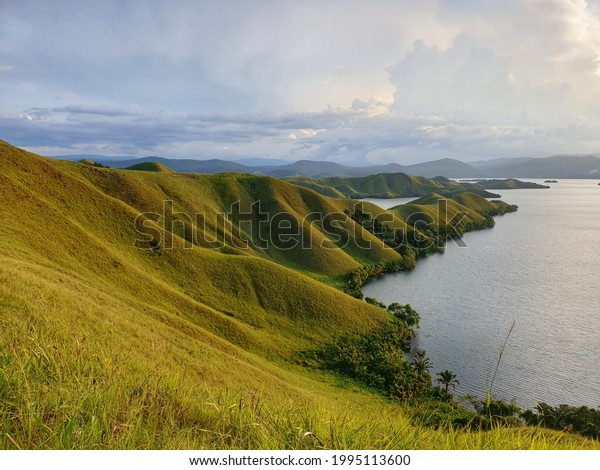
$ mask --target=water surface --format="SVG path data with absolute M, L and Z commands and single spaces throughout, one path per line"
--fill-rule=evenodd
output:
M 390 274 L 368 283 L 362 292 L 389 304 L 395 301 L 411 304 L 421 314 L 421 326 L 415 345 L 426 351 L 434 365 L 432 372 L 449 369 L 456 373 L 460 382 L 456 392 L 460 395 L 473 394 L 484 396 L 498 359 L 499 350 L 514 322 L 514 329 L 508 340 L 492 390 L 494 397 L 509 400 L 515 398 L 520 406 L 530 407 L 539 401 L 555 404 L 566 403 L 576 405 L 600 406 L 600 185 L 594 180 L 562 180 L 547 190 L 516 190 L 500 191 L 503 200 L 519 205 L 519 211 L 496 218 L 496 225 L 493 229 L 467 233 L 464 238 L 468 247 L 462 248 L 450 240 L 444 254 L 435 254 L 419 260 L 414 271 Z

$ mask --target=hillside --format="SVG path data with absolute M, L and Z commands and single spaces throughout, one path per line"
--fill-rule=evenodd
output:
M 446 202 L 452 214 L 460 212 L 464 212 L 467 216 L 467 220 L 480 221 L 487 216 L 501 215 L 507 211 L 503 209 L 509 205 L 500 200 L 488 200 L 472 192 L 463 192 L 449 198 L 433 193 L 427 196 L 414 200 L 409 203 L 392 207 L 389 211 L 405 214 L 404 219 L 408 218 L 421 211 L 426 206 L 431 206 L 436 205 L 441 201 Z M 415 206 L 419 206 L 419 210 L 415 210 Z M 516 206 L 512 208 L 516 211 Z
M 130 394 L 153 369 L 160 370 L 156 392 L 185 378 L 202 393 L 223 391 L 226 383 L 229 390 L 247 390 L 250 396 L 266 388 L 278 399 L 288 396 L 303 401 L 327 386 L 276 364 L 283 360 L 293 369 L 293 354 L 329 339 L 333 332 L 351 332 L 372 328 L 387 320 L 383 311 L 263 258 L 225 254 L 192 246 L 182 249 L 143 250 L 133 247 L 137 237 L 134 223 L 141 210 L 160 209 L 153 204 L 165 196 L 164 177 L 180 179 L 182 185 L 172 184 L 170 196 L 182 206 L 236 178 L 227 174 L 207 189 L 192 175 L 115 171 L 44 159 L 0 143 L 0 186 L 2 205 L 0 235 L 0 303 L 3 325 L 0 349 L 11 356 L 7 375 L 18 385 L 30 379 L 30 387 L 50 387 L 46 393 L 59 402 L 63 387 L 81 391 L 83 400 L 88 396 L 89 413 L 105 418 L 107 427 L 137 424 L 118 415 L 131 410 L 94 411 L 105 393 Z M 44 427 L 67 426 L 68 422 L 54 423 L 46 417 L 58 412 L 53 403 L 42 401 L 28 416 L 42 420 Z M 15 425 L 3 420 L 1 429 L 26 446 L 43 446 L 42 442 L 29 441 Z M 90 416 L 74 402 L 69 405 L 79 426 L 89 425 Z M 350 256 L 332 248 L 341 255 L 339 265 L 330 254 L 326 259 L 338 270 L 356 263 Z M 43 350 L 42 362 L 28 364 L 26 377 L 19 376 L 19 364 Z M 1 389 L 4 396 L 19 403 L 28 397 L 14 394 L 10 387 Z M 302 200 L 303 192 L 292 186 L 287 198 L 298 197 L 297 203 L 311 204 Z M 244 182 L 219 198 L 226 200 L 242 190 Z M 69 366 L 82 371 L 83 377 L 70 378 Z M 264 191 L 272 184 L 290 186 L 276 181 L 265 181 Z M 121 389 L 115 382 L 131 374 Z M 184 202 L 179 194 L 195 189 Z M 111 376 L 107 368 L 111 363 L 118 376 Z M 38 367 L 52 367 L 40 377 Z M 216 195 L 211 204 L 221 203 Z
M 173 170 L 163 164 L 156 162 L 147 162 L 145 163 L 140 163 L 126 167 L 125 169 L 130 170 L 142 171 L 163 172 L 173 172 Z
M 84 159 L 79 160 L 79 164 L 80 163 L 87 165 L 103 168 L 106 166 L 93 160 L 88 158 L 86 158 Z
M 141 213 L 149 213 L 148 219 L 158 219 L 158 215 L 174 230 L 175 238 L 168 231 L 163 238 L 166 244 L 178 243 L 190 248 L 195 245 L 222 253 L 247 255 L 267 259 L 315 276 L 339 276 L 357 267 L 361 263 L 371 263 L 383 260 L 400 260 L 399 256 L 347 217 L 344 212 L 352 209 L 356 202 L 322 197 L 312 191 L 285 183 L 277 179 L 234 173 L 227 173 L 215 175 L 170 174 L 167 181 L 162 174 L 137 172 L 108 171 L 84 171 L 77 175 L 109 196 L 118 199 Z M 357 236 L 372 243 L 371 249 L 363 249 L 354 241 Z M 401 220 L 397 219 L 392 222 L 397 228 L 412 231 Z M 383 212 L 379 207 L 369 204 L 369 210 L 375 214 Z M 163 201 L 174 201 L 167 205 Z
M 357 199 L 364 198 L 385 198 L 420 197 L 434 192 L 448 196 L 465 191 L 475 192 L 485 197 L 500 197 L 496 194 L 489 193 L 481 186 L 476 184 L 460 183 L 444 177 L 437 177 L 430 179 L 418 176 L 410 176 L 404 173 L 383 173 L 364 177 L 348 178 L 339 177 L 319 178 L 308 178 L 300 177 L 286 178 L 287 182 L 312 189 L 324 195 Z
M 453 430 L 451 434 L 418 423 L 410 406 L 308 366 L 302 354 L 345 335 L 367 334 L 391 322 L 387 311 L 355 299 L 313 278 L 334 282 L 343 273 L 365 263 L 403 259 L 345 213 L 356 209 L 353 201 L 328 198 L 275 179 L 232 173 L 213 176 L 159 172 L 114 170 L 40 157 L 0 142 L 0 447 L 25 449 L 276 448 L 572 448 L 593 447 L 597 444 L 572 436 L 529 428 L 504 429 L 494 432 Z M 258 199 L 264 214 L 290 213 L 304 222 L 299 241 L 313 239 L 310 251 L 286 244 L 290 240 L 288 223 L 279 227 L 280 242 L 261 247 L 259 235 L 274 228 L 273 224 L 253 230 L 246 222 L 262 218 L 250 208 Z M 335 225 L 313 220 L 307 215 L 320 212 L 341 214 Z M 243 211 L 230 213 L 231 225 L 216 216 L 228 212 L 237 200 Z M 364 202 L 361 209 L 378 215 L 385 212 Z M 344 241 L 339 230 L 345 225 L 352 236 Z M 201 237 L 202 218 L 211 237 Z M 388 223 L 407 228 L 398 216 Z M 372 249 L 366 249 L 358 240 L 371 240 Z M 302 438 L 309 430 L 321 440 Z
M 393 207 L 389 210 L 404 220 L 409 220 L 418 228 L 423 227 L 423 231 L 432 237 L 432 232 L 437 236 L 440 232 L 444 237 L 447 235 L 455 237 L 461 235 L 467 231 L 493 227 L 494 223 L 493 216 L 516 210 L 516 206 L 511 206 L 501 201 L 489 201 L 472 192 L 463 192 L 453 197 L 448 198 L 435 193 L 412 201 L 408 204 L 404 204 Z

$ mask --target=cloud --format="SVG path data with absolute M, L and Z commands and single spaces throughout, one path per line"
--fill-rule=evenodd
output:
M 125 107 L 119 106 L 93 105 L 79 105 L 70 105 L 50 108 L 36 107 L 30 108 L 26 110 L 25 114 L 36 119 L 47 119 L 64 115 L 70 116 L 75 115 L 83 115 L 111 117 L 118 117 L 139 116 L 139 108 L 132 106 Z
M 2 137 L 18 145 L 45 152 L 68 153 L 99 150 L 112 154 L 234 158 L 264 156 L 291 160 L 305 158 L 351 163 L 396 161 L 407 163 L 447 156 L 467 160 L 505 156 L 531 156 L 562 152 L 596 152 L 600 143 L 596 130 L 600 124 L 600 5 L 580 0 L 523 0 L 491 1 L 450 0 L 346 2 L 239 1 L 205 2 L 96 2 L 81 8 L 76 1 L 38 2 L 22 1 L 3 4 L 0 20 L 0 57 L 0 85 L 3 90 Z
M 59 113 L 88 114 L 106 116 L 133 116 L 137 114 L 136 110 L 131 107 L 129 108 L 102 106 L 78 105 L 67 105 L 69 106 L 51 108 L 51 112 Z
M 339 109 L 313 113 L 292 113 L 264 115 L 196 115 L 191 117 L 185 114 L 153 113 L 121 116 L 93 115 L 75 114 L 67 121 L 59 112 L 44 119 L 0 119 L 4 140 L 43 154 L 72 154 L 93 153 L 101 149 L 107 155 L 157 155 L 180 158 L 218 158 L 231 159 L 253 157 L 283 158 L 291 161 L 302 159 L 324 160 L 353 164 L 398 162 L 409 163 L 447 157 L 459 158 L 466 161 L 505 156 L 538 156 L 559 152 L 584 153 L 600 144 L 596 124 L 580 116 L 560 127 L 529 125 L 461 122 L 437 115 L 419 116 L 397 113 L 372 115 L 366 110 Z M 315 128 L 306 128 L 310 122 Z

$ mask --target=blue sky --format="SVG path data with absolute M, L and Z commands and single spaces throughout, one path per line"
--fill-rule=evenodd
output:
M 393 0 L 349 1 L 104 1 L 100 2 L 0 0 L 0 139 L 42 154 L 158 155 L 181 158 L 235 158 L 258 157 L 327 160 L 350 164 L 395 162 L 410 163 L 452 156 L 465 161 L 514 156 L 541 156 L 559 153 L 594 153 L 600 151 L 600 7 L 596 2 L 575 0 L 446 1 L 442 0 L 404 1 Z

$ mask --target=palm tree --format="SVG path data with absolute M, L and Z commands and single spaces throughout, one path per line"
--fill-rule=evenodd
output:
M 417 348 L 413 354 L 413 365 L 415 369 L 419 375 L 425 375 L 433 365 L 427 356 L 425 351 Z
M 449 388 L 455 389 L 456 385 L 459 385 L 456 374 L 448 370 L 437 373 L 438 379 L 437 377 L 437 382 L 445 386 L 446 394 L 450 394 Z

